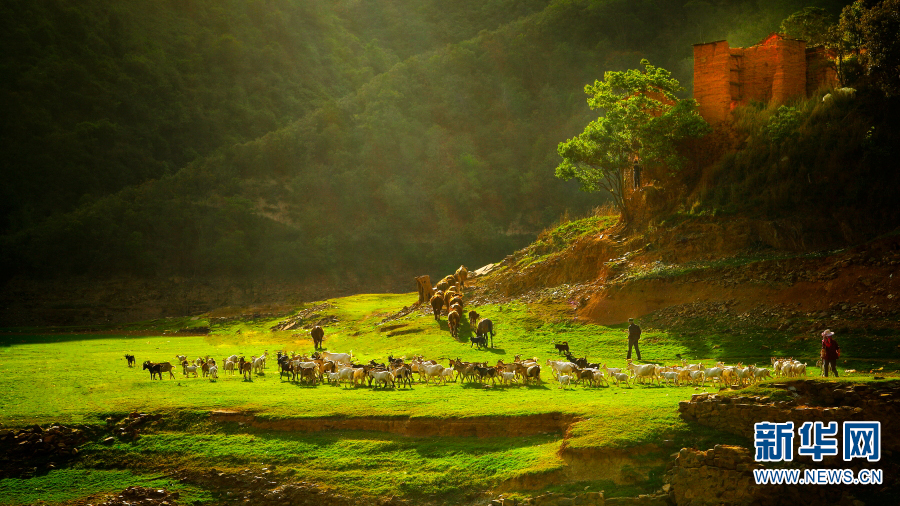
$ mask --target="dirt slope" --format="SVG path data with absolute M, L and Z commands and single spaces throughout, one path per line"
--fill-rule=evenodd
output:
M 576 305 L 578 318 L 604 324 L 616 324 L 669 307 L 690 304 L 727 304 L 732 310 L 741 312 L 766 307 L 784 315 L 799 311 L 836 319 L 855 317 L 883 318 L 900 313 L 900 235 L 893 235 L 848 249 L 822 252 L 805 251 L 789 232 L 774 223 L 737 219 L 728 221 L 702 220 L 654 230 L 643 234 L 629 234 L 615 228 L 582 237 L 555 254 L 529 259 L 534 254 L 526 249 L 508 257 L 481 281 L 490 292 L 508 297 L 528 298 L 536 296 L 565 300 Z

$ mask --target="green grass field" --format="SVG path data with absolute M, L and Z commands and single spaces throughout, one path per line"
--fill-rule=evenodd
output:
M 455 383 L 374 391 L 363 387 L 303 386 L 279 379 L 274 359 L 275 351 L 313 352 L 307 332 L 272 332 L 268 329 L 281 319 L 230 321 L 205 336 L 163 335 L 163 331 L 208 324 L 202 317 L 196 320 L 143 322 L 130 327 L 130 333 L 79 334 L 69 333 L 4 334 L 0 339 L 0 401 L 6 406 L 0 419 L 6 427 L 55 422 L 98 423 L 136 411 L 166 414 L 165 421 L 133 443 L 119 442 L 111 446 L 88 444 L 76 466 L 27 480 L 0 481 L 0 504 L 30 504 L 41 487 L 56 490 L 55 480 L 72 480 L 76 485 L 42 498 L 49 503 L 61 503 L 100 492 L 121 490 L 123 484 L 157 483 L 151 479 L 170 469 L 214 466 L 223 470 L 276 465 L 282 472 L 354 495 L 383 495 L 453 502 L 493 488 L 514 477 L 558 471 L 565 466 L 560 449 L 601 449 L 626 448 L 667 441 L 672 444 L 721 443 L 735 439 L 686 422 L 677 416 L 677 403 L 698 391 L 694 386 L 672 387 L 649 385 L 559 388 L 546 367 L 541 385 L 486 386 Z M 337 318 L 337 323 L 327 326 L 325 345 L 330 351 L 351 352 L 358 362 L 419 354 L 445 362 L 448 358 L 495 363 L 499 359 L 512 362 L 515 353 L 545 361 L 558 356 L 552 342 L 566 340 L 575 354 L 615 367 L 625 366 L 625 326 L 610 327 L 572 322 L 572 309 L 564 304 L 512 304 L 481 306 L 478 311 L 495 322 L 495 348 L 479 350 L 470 346 L 471 328 L 464 324 L 458 341 L 450 336 L 444 318 L 440 323 L 419 311 L 380 326 L 382 320 L 415 300 L 415 294 L 363 295 L 332 300 L 323 314 Z M 246 410 L 266 419 L 292 418 L 402 416 L 430 418 L 437 424 L 455 418 L 562 413 L 577 417 L 567 433 L 512 438 L 407 437 L 375 432 L 338 432 L 298 433 L 266 431 L 210 422 L 205 414 L 214 409 Z M 645 362 L 676 363 L 676 355 L 698 360 L 768 364 L 753 339 L 766 339 L 775 355 L 814 356 L 814 343 L 800 342 L 759 329 L 740 333 L 716 333 L 715 325 L 697 321 L 692 333 L 646 329 L 641 343 Z M 184 376 L 179 369 L 175 379 L 152 380 L 140 366 L 144 360 L 175 362 L 175 354 L 215 357 L 219 362 L 228 355 L 259 355 L 266 349 L 272 358 L 265 374 L 248 381 L 221 372 L 218 381 Z M 183 492 L 201 503 L 209 501 L 209 492 L 198 489 Z M 635 487 L 609 482 L 604 485 L 612 496 Z M 137 368 L 126 368 L 125 353 L 137 356 Z M 64 473 L 83 473 L 92 479 L 74 479 Z

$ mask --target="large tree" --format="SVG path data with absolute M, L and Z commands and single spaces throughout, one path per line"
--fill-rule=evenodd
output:
M 829 13 L 825 9 L 818 7 L 806 7 L 782 21 L 780 29 L 783 34 L 807 41 L 807 47 L 814 47 L 823 46 L 830 42 L 830 35 L 834 21 Z
M 860 26 L 863 38 L 863 42 L 866 52 L 862 54 L 862 61 L 874 85 L 880 88 L 889 96 L 895 96 L 900 95 L 900 0 L 884 0 L 863 13 L 860 20 Z
M 619 72 L 606 72 L 603 79 L 585 87 L 590 108 L 601 111 L 602 115 L 587 125 L 584 132 L 558 145 L 558 152 L 564 161 L 555 169 L 557 177 L 567 180 L 574 178 L 579 180 L 584 191 L 607 191 L 621 214 L 624 222 L 630 222 L 632 217 L 626 196 L 626 172 L 636 160 L 645 167 L 663 167 L 670 171 L 677 171 L 684 161 L 677 151 L 677 142 L 687 137 L 701 137 L 712 129 L 697 113 L 697 103 L 693 99 L 679 100 L 675 95 L 683 89 L 667 70 L 653 66 L 646 60 L 642 60 L 643 71 L 635 69 Z

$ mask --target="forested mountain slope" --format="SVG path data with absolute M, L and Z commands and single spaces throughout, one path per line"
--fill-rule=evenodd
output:
M 5 78 L 0 86 L 3 110 L 0 145 L 6 157 L 1 230 L 28 226 L 52 213 L 70 210 L 78 204 L 178 170 L 188 162 L 224 146 L 256 138 L 316 109 L 327 101 L 342 97 L 410 55 L 462 40 L 543 7 L 546 2 L 456 2 L 438 7 L 437 2 L 346 2 L 280 0 L 260 2 L 193 0 L 178 2 L 88 0 L 74 3 L 50 0 L 45 2 L 6 1 L 0 9 L 2 21 L 0 67 Z M 409 22 L 417 37 L 402 37 L 399 24 Z
M 758 6 L 756 2 L 604 1 L 388 2 L 245 2 L 111 3 L 98 0 L 90 3 L 22 3 L 4 6 L 8 51 L 2 65 L 17 77 L 4 87 L 2 140 L 8 166 L 4 201 L 3 269 L 5 276 L 138 275 L 265 277 L 300 281 L 312 275 L 356 273 L 361 277 L 441 271 L 460 263 L 476 265 L 499 258 L 529 240 L 566 210 L 580 214 L 603 200 L 553 178 L 557 143 L 580 130 L 590 117 L 581 88 L 608 70 L 635 66 L 642 57 L 669 68 L 689 86 L 691 42 L 727 37 L 737 44 L 751 43 L 777 27 L 780 20 L 806 3 L 790 0 Z

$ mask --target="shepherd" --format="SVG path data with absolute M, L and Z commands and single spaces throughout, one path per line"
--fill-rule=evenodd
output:
M 825 377 L 828 377 L 829 365 L 834 374 L 834 377 L 838 377 L 838 373 L 836 367 L 836 362 L 840 355 L 840 348 L 837 342 L 833 337 L 834 333 L 829 328 L 821 333 L 823 338 L 822 340 L 821 357 L 823 360 L 823 369 Z
M 641 328 L 635 324 L 633 318 L 629 318 L 628 335 L 628 346 L 627 359 L 631 359 L 632 347 L 633 347 L 637 355 L 637 359 L 641 361 L 641 354 L 638 343 L 641 335 Z

